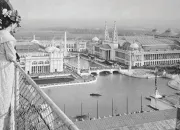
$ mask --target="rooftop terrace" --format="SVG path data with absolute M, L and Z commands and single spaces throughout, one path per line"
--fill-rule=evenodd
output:
M 82 130 L 175 130 L 177 118 L 177 109 L 170 109 L 168 110 L 158 111 L 142 113 L 129 114 L 129 115 L 116 116 L 109 118 L 104 118 L 100 119 L 92 120 L 78 122 L 74 123 Z

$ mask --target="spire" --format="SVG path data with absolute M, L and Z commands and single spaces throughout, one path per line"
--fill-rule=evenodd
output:
M 116 21 L 114 21 L 114 27 L 112 37 L 113 42 L 116 41 L 118 41 L 118 37 L 116 25 Z
M 105 20 L 105 40 L 110 40 L 109 35 L 109 34 L 107 26 L 107 22 Z

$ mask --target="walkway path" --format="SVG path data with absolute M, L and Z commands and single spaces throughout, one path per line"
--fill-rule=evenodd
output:
M 153 72 L 153 70 L 143 69 L 132 69 L 130 70 L 126 69 L 122 69 L 121 68 L 120 73 L 125 74 L 125 75 L 134 77 L 139 78 L 153 78 L 155 76 Z
M 172 81 L 171 79 L 168 83 L 168 86 L 172 88 L 180 91 L 180 77 L 178 76 L 174 77 L 173 76 Z

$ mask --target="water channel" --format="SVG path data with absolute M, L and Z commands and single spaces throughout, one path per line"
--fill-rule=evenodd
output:
M 141 94 L 143 97 L 148 96 L 154 93 L 154 79 L 142 79 L 129 77 L 121 74 L 110 74 L 108 75 L 99 75 L 97 81 L 97 82 L 90 84 L 78 85 L 74 85 L 62 87 L 58 87 L 50 88 L 43 89 L 48 96 L 62 109 L 60 110 L 64 110 L 64 103 L 65 105 L 65 112 L 68 116 L 72 117 L 81 114 L 81 102 L 82 104 L 82 108 L 83 114 L 87 114 L 89 113 L 91 117 L 96 117 L 97 115 L 97 99 L 98 101 L 99 117 L 107 116 L 112 114 L 112 98 L 113 100 L 113 110 L 115 114 L 122 114 L 127 112 L 127 96 L 128 98 L 128 112 L 131 112 L 140 111 L 141 105 Z M 171 94 L 175 92 L 176 91 L 172 89 L 167 86 L 167 83 L 170 79 L 158 78 L 158 84 L 157 82 L 159 92 L 162 94 Z M 81 67 L 86 68 L 90 65 L 90 66 L 95 64 L 93 64 L 81 59 Z M 146 105 L 150 102 L 143 98 L 143 108 L 144 110 L 148 110 Z M 99 93 L 103 96 L 99 97 L 92 97 L 91 98 L 90 93 L 95 93 L 95 92 Z M 70 62 L 75 63 L 77 62 L 77 59 L 71 59 Z

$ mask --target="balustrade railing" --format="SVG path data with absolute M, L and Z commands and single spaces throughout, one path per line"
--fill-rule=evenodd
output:
M 15 80 L 14 107 L 14 129 L 17 130 L 79 130 L 75 124 L 69 119 L 53 101 L 43 92 L 31 78 L 30 76 L 26 74 L 19 64 L 15 62 Z

